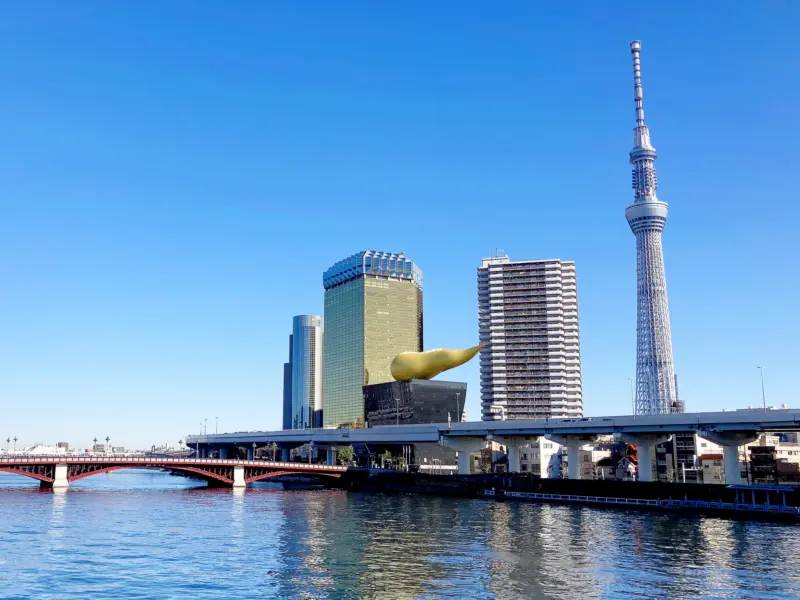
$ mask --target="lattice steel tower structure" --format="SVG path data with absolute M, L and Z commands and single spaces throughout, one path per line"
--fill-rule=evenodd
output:
M 650 131 L 644 120 L 643 95 L 640 64 L 641 41 L 634 41 L 630 44 L 633 61 L 636 126 L 634 130 L 634 146 L 629 155 L 632 168 L 632 186 L 634 190 L 634 203 L 626 208 L 626 218 L 636 238 L 637 262 L 637 349 L 635 414 L 647 415 L 683 412 L 676 398 L 672 345 L 662 243 L 662 233 L 668 213 L 668 205 L 657 198 L 657 177 L 654 162 L 657 156 L 655 149 L 650 142 Z

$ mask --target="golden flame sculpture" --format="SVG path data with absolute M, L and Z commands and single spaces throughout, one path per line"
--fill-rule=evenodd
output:
M 390 366 L 392 376 L 398 381 L 413 379 L 431 379 L 442 372 L 466 363 L 478 353 L 482 346 L 478 345 L 464 350 L 446 349 L 439 349 L 422 352 L 404 352 L 395 357 Z

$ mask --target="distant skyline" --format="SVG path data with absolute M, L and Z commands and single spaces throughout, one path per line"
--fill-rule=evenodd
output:
M 623 214 L 631 199 L 629 153 L 635 124 L 629 42 L 640 38 L 647 119 L 658 154 L 659 195 L 671 208 L 663 239 L 675 366 L 686 411 L 733 409 L 762 403 L 758 365 L 763 365 L 768 405 L 799 405 L 794 389 L 800 334 L 796 188 L 800 45 L 796 33 L 800 7 L 793 3 L 670 3 L 668 7 L 608 5 L 585 2 L 564 6 L 440 2 L 424 7 L 346 3 L 119 4 L 85 0 L 67 4 L 50 1 L 6 7 L 0 29 L 0 75 L 3 79 L 0 223 L 0 439 L 18 437 L 18 446 L 65 440 L 78 447 L 109 436 L 115 445 L 142 447 L 178 440 L 219 416 L 219 430 L 280 429 L 286 341 L 296 314 L 323 314 L 322 272 L 335 261 L 366 248 L 408 253 L 424 272 L 424 347 L 469 347 L 478 340 L 476 277 L 480 261 L 499 247 L 517 260 L 557 258 L 577 264 L 584 411 L 586 415 L 631 413 L 629 378 L 635 375 L 636 325 L 635 243 Z M 479 365 L 476 360 L 448 373 L 447 379 L 466 381 L 468 418 L 480 419 Z

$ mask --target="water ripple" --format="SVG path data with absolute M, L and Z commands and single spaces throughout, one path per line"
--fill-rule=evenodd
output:
M 796 530 L 793 526 L 597 509 L 491 502 L 417 496 L 349 494 L 341 491 L 285 491 L 269 483 L 238 493 L 200 488 L 193 482 L 161 472 L 121 472 L 84 479 L 66 493 L 40 492 L 23 478 L 0 477 L 0 591 L 3 598 L 25 600 L 281 598 L 292 599 L 566 599 L 669 598 L 784 599 L 800 597 L 800 559 L 795 549 Z

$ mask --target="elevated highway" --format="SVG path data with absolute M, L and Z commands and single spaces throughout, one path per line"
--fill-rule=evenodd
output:
M 338 445 L 359 444 L 391 445 L 398 444 L 437 443 L 459 452 L 459 473 L 468 473 L 468 454 L 480 450 L 490 439 L 508 446 L 510 465 L 520 446 L 536 438 L 543 436 L 567 447 L 570 467 L 570 478 L 577 478 L 578 468 L 577 461 L 579 445 L 588 443 L 597 436 L 613 434 L 646 450 L 678 433 L 697 433 L 723 447 L 729 483 L 739 483 L 738 447 L 755 439 L 761 432 L 800 431 L 800 409 L 771 409 L 674 414 L 650 416 L 608 416 L 562 419 L 496 421 L 386 426 L 362 429 L 315 429 L 272 431 L 256 431 L 186 436 L 186 443 L 202 457 L 217 449 L 224 453 L 226 448 L 238 446 L 247 448 L 250 459 L 254 448 L 277 443 L 286 459 L 290 448 L 305 444 L 331 448 Z M 642 482 L 650 479 L 649 452 L 639 452 L 642 457 L 640 468 Z

